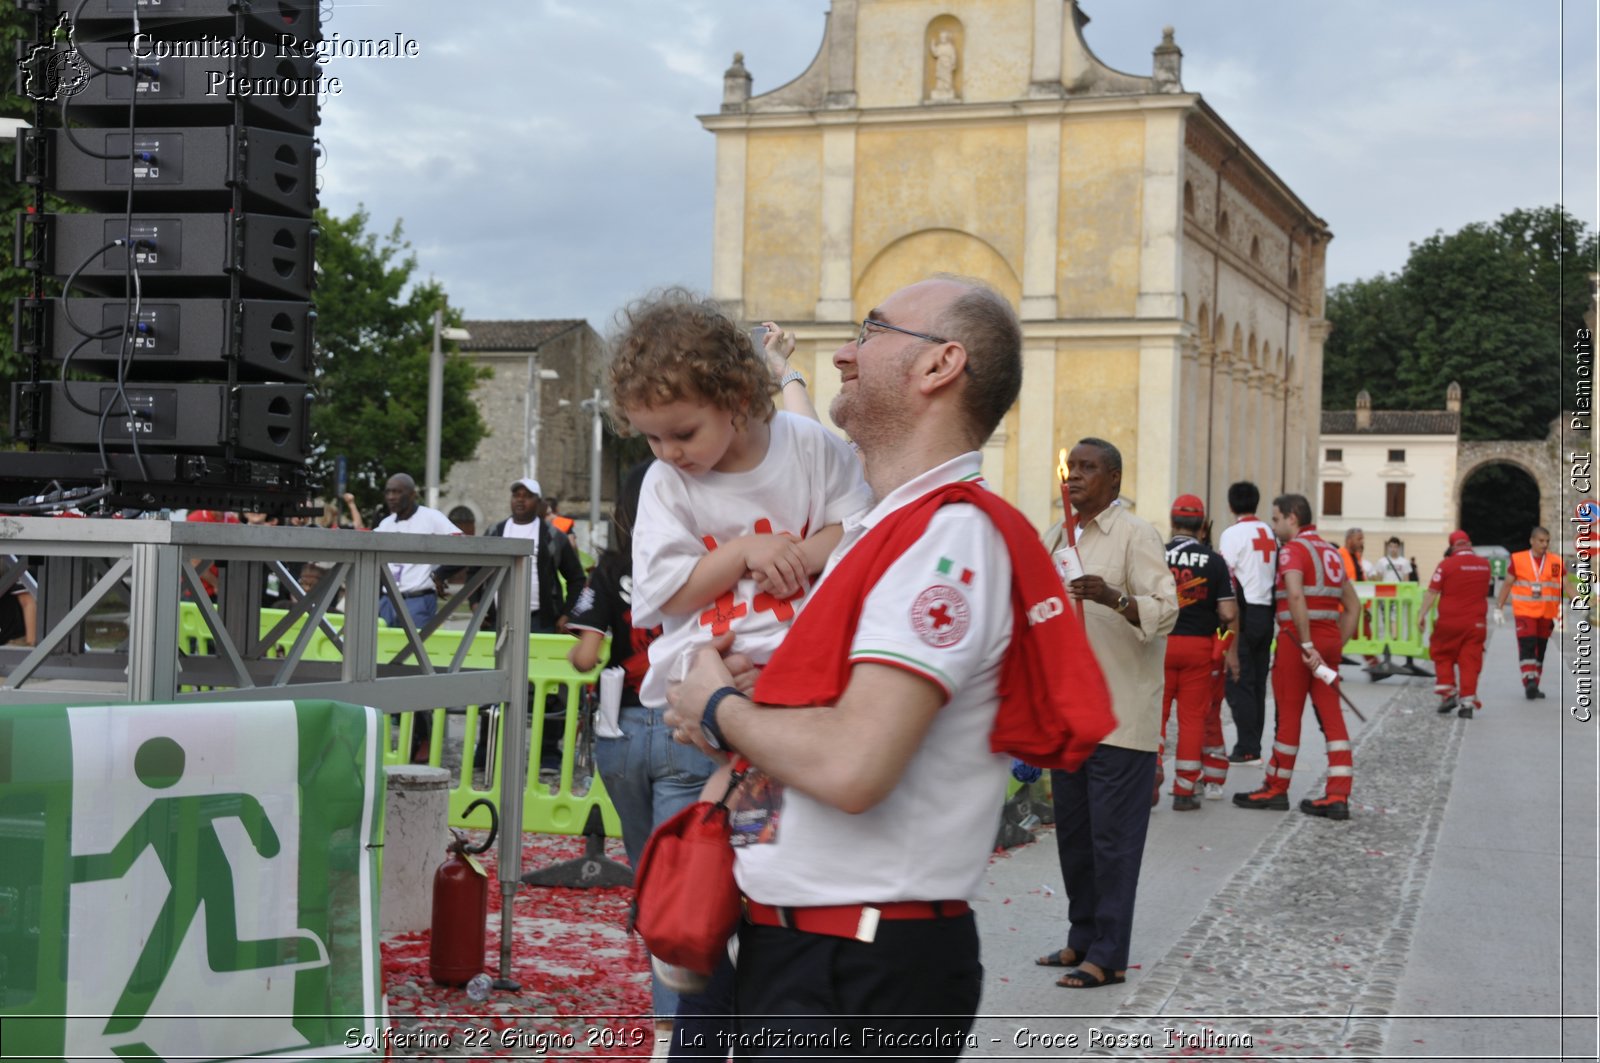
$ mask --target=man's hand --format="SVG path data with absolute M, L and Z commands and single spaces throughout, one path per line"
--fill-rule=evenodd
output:
M 734 635 L 730 632 L 713 640 L 709 646 L 701 648 L 695 656 L 689 675 L 680 683 L 670 685 L 667 693 L 668 707 L 662 718 L 672 730 L 673 740 L 681 744 L 693 745 L 709 755 L 720 759 L 723 755 L 712 749 L 706 741 L 700 727 L 700 721 L 710 695 L 723 686 L 735 685 L 733 677 L 723 660 L 722 653 L 731 648 Z
M 761 590 L 781 599 L 794 595 L 806 587 L 806 559 L 795 537 L 787 533 L 747 535 L 744 540 L 743 556 L 746 568 Z
M 1075 600 L 1090 601 L 1113 609 L 1122 594 L 1111 588 L 1102 577 L 1095 575 L 1084 575 L 1070 582 L 1067 587 L 1069 595 Z
M 732 677 L 732 684 L 742 693 L 747 695 L 752 692 L 762 670 L 744 653 L 734 653 L 723 657 L 723 664 Z
M 1303 643 L 1301 647 L 1302 651 L 1302 660 L 1310 670 L 1314 671 L 1326 663 L 1316 647 Z
M 1240 667 L 1238 649 L 1238 638 L 1229 639 L 1229 644 L 1225 652 L 1224 659 L 1225 666 L 1228 676 L 1236 682 L 1240 679 Z
M 1491 611 L 1493 622 L 1497 627 L 1505 626 L 1506 621 L 1502 607 L 1495 607 Z

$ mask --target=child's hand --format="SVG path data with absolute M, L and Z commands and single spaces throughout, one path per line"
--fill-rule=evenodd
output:
M 775 380 L 780 380 L 789 370 L 788 361 L 796 347 L 796 340 L 793 334 L 784 330 L 774 322 L 769 321 L 761 323 L 768 329 L 765 341 L 764 349 L 757 353 L 762 355 Z
M 744 553 L 746 568 L 761 590 L 779 598 L 788 598 L 804 588 L 806 577 L 806 560 L 795 537 L 786 533 L 749 535 Z

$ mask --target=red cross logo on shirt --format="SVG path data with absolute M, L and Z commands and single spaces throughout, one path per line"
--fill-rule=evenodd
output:
M 943 628 L 948 626 L 953 622 L 948 609 L 946 605 L 940 604 L 931 609 L 928 614 L 933 623 L 935 628 Z
M 1275 536 L 1264 528 L 1259 528 L 1250 548 L 1261 555 L 1264 563 L 1271 563 L 1277 548 Z
M 757 594 L 752 602 L 754 609 L 758 612 L 772 612 L 776 619 L 783 622 L 791 621 L 796 615 L 794 608 L 789 603 L 802 597 L 806 591 L 800 590 L 786 599 L 780 599 L 764 591 Z
M 699 621 L 703 626 L 710 625 L 712 636 L 720 636 L 729 630 L 733 620 L 746 615 L 747 607 L 744 603 L 734 604 L 734 596 L 731 590 L 717 597 L 710 609 L 702 613 Z

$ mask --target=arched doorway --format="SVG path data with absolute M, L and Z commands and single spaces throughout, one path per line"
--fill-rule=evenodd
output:
M 1510 462 L 1489 462 L 1471 472 L 1463 482 L 1460 503 L 1460 524 L 1476 545 L 1500 545 L 1513 552 L 1527 548 L 1529 530 L 1541 522 L 1541 494 L 1538 482 L 1533 474 L 1518 464 Z

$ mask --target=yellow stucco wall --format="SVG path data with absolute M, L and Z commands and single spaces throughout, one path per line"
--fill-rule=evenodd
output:
M 857 137 L 853 259 L 858 279 L 864 276 L 877 256 L 898 239 L 927 230 L 958 230 L 988 244 L 1015 276 L 1019 276 L 1024 234 L 1023 204 L 1026 191 L 1026 129 L 1015 123 L 1005 126 L 960 126 L 920 124 L 901 128 L 861 130 Z M 929 258 L 919 275 L 965 268 Z
M 1057 291 L 1062 318 L 1124 318 L 1134 316 L 1137 305 L 1142 227 L 1144 120 L 1139 116 L 1070 115 L 1062 129 Z
M 1057 347 L 1055 422 L 1058 446 L 1069 449 L 1081 438 L 1094 435 L 1117 445 L 1123 456 L 1123 493 L 1139 502 L 1137 444 L 1139 390 L 1139 351 L 1137 345 L 1061 341 Z
M 750 295 L 746 313 L 757 319 L 790 320 L 809 318 L 813 313 L 819 281 L 821 248 L 818 239 L 821 218 L 822 172 L 821 136 L 815 129 L 751 133 L 746 164 L 747 210 L 745 218 L 744 291 Z
M 1016 58 L 1032 56 L 1032 5 L 1026 2 L 985 0 L 881 0 L 861 5 L 858 14 L 856 84 L 861 108 L 916 106 L 924 100 L 929 85 L 928 28 L 938 20 L 957 19 L 961 26 L 961 49 L 957 81 L 963 102 L 1010 100 L 1027 96 L 1029 64 Z

